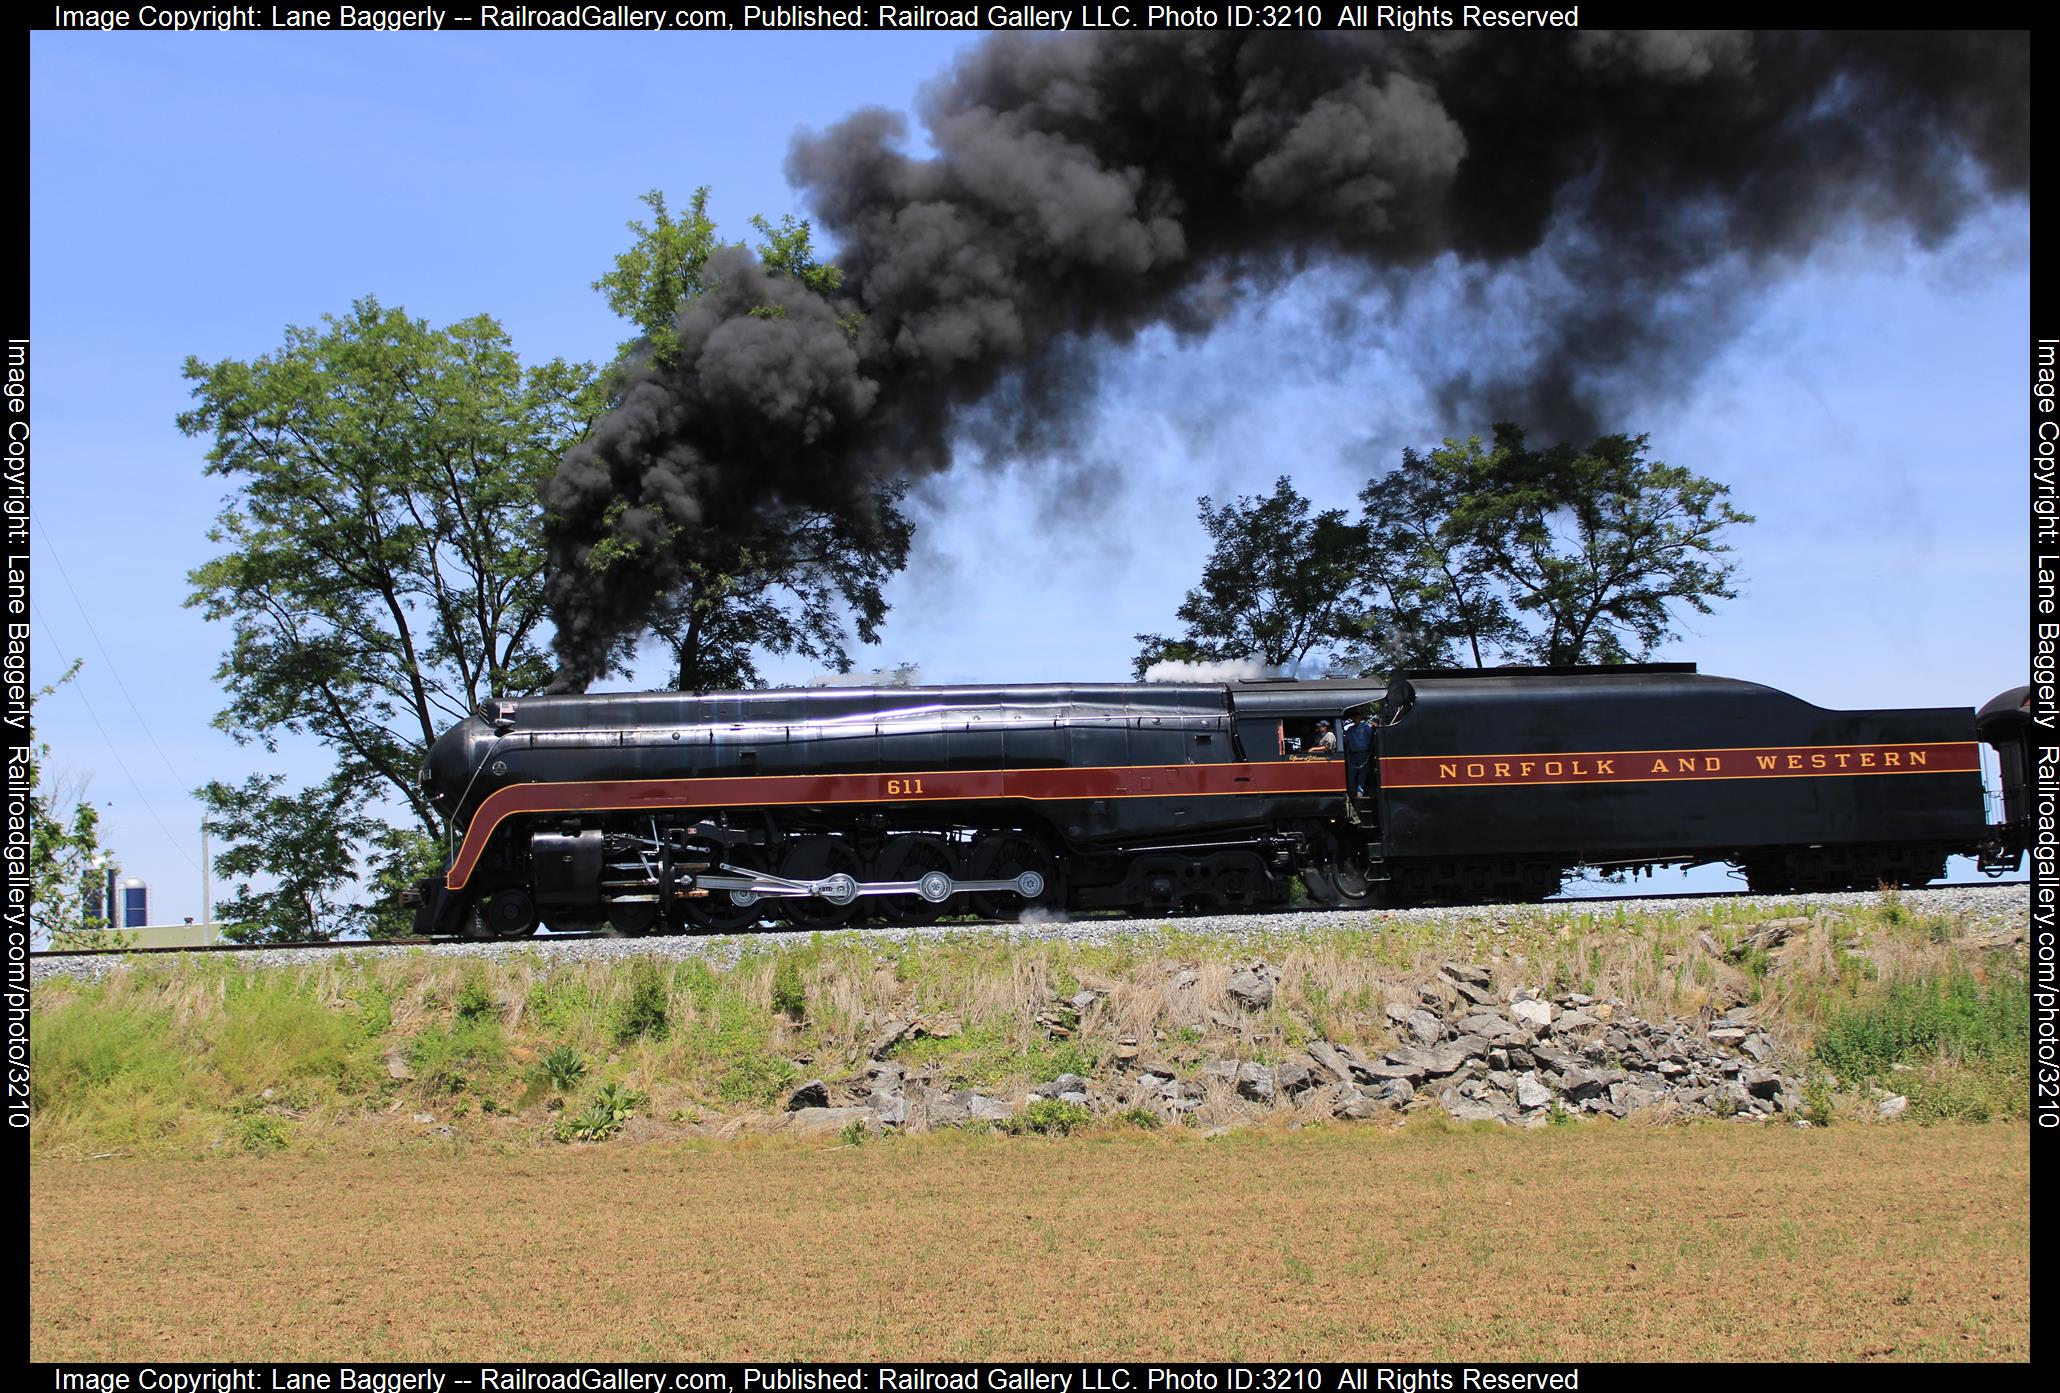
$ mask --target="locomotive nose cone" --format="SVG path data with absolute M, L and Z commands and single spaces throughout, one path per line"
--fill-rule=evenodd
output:
M 421 777 L 434 805 L 447 816 L 456 812 L 456 806 L 473 774 L 478 752 L 478 741 L 484 730 L 483 723 L 473 716 L 447 731 L 432 744 L 423 764 Z

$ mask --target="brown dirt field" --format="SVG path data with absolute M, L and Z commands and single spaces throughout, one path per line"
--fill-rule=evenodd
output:
M 1118 1134 L 1056 1141 L 949 1135 L 838 1148 L 789 1144 L 610 1146 L 498 1154 L 485 1148 L 178 1161 L 35 1159 L 32 1169 L 32 1359 L 696 1359 L 1069 1358 L 2028 1359 L 2030 1350 L 2028 1130 L 1989 1127 L 1665 1128 L 1590 1125 L 1534 1132 L 1361 1127 L 1249 1132 L 1206 1142 L 1191 1135 Z

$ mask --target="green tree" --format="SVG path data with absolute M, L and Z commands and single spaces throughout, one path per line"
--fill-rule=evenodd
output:
M 206 472 L 233 485 L 210 537 L 224 551 L 192 572 L 189 604 L 230 625 L 230 645 L 217 673 L 229 700 L 215 723 L 238 740 L 273 750 L 284 735 L 314 739 L 335 756 L 335 774 L 295 801 L 266 788 L 209 786 L 229 848 L 219 864 L 230 875 L 291 862 L 278 851 L 326 817 L 329 843 L 375 856 L 374 873 L 422 863 L 444 832 L 416 777 L 427 744 L 490 695 L 530 693 L 547 683 L 551 670 L 538 637 L 545 618 L 539 486 L 604 404 L 594 368 L 555 360 L 525 369 L 499 324 L 483 315 L 438 328 L 368 298 L 317 328 L 290 328 L 279 351 L 249 361 L 186 362 L 196 405 L 177 419 L 185 434 L 210 440 Z M 337 883 L 306 869 L 281 882 L 280 900 L 245 897 L 252 914 L 286 915 L 298 924 L 341 922 Z M 247 812 L 259 804 L 297 807 L 296 833 Z M 365 811 L 382 804 L 404 809 L 413 832 L 389 828 Z
M 842 272 L 832 264 L 822 262 L 812 243 L 812 223 L 787 213 L 777 225 L 761 215 L 752 215 L 751 224 L 761 237 L 759 252 L 763 264 L 773 271 L 796 278 L 820 295 L 831 296 L 842 288 Z
M 1648 437 L 1612 435 L 1580 447 L 1529 448 L 1516 426 L 1502 424 L 1490 445 L 1476 436 L 1425 452 L 1406 450 L 1398 468 L 1367 483 L 1356 522 L 1337 510 L 1317 513 L 1284 476 L 1270 497 L 1215 507 L 1204 497 L 1200 515 L 1215 544 L 1201 580 L 1177 612 L 1187 627 L 1176 639 L 1139 634 L 1138 675 L 1160 660 L 1254 659 L 1270 665 L 1378 675 L 1405 668 L 1454 665 L 1615 663 L 1641 659 L 1675 636 L 1675 615 L 1683 607 L 1703 613 L 1736 594 L 1726 533 L 1754 519 L 1730 506 L 1726 486 L 1647 456 Z
M 653 210 L 650 224 L 632 219 L 627 225 L 636 238 L 630 247 L 616 257 L 614 267 L 594 282 L 613 312 L 636 327 L 638 335 L 619 346 L 618 358 L 625 358 L 646 343 L 665 360 L 677 356 L 678 346 L 673 325 L 680 305 L 706 290 L 705 263 L 718 246 L 715 224 L 706 212 L 711 189 L 704 186 L 696 189 L 683 216 L 674 217 L 661 190 L 648 191 L 640 200 Z
M 25 782 L 31 793 L 27 813 L 29 837 L 27 869 L 30 893 L 30 924 L 60 947 L 76 941 L 80 935 L 106 930 L 109 920 L 86 912 L 92 886 L 102 875 L 103 854 L 98 837 L 99 811 L 83 797 L 84 784 L 81 778 L 51 774 L 51 746 L 37 737 L 34 722 L 37 704 L 77 677 L 84 660 L 75 660 L 59 678 L 30 695 Z
M 358 875 L 356 846 L 374 842 L 390 828 L 364 811 L 365 797 L 340 773 L 324 783 L 296 793 L 281 794 L 283 775 L 255 775 L 236 786 L 213 781 L 199 791 L 210 825 L 230 847 L 215 859 L 216 871 L 239 882 L 232 895 L 215 906 L 225 937 L 238 942 L 324 941 L 372 925 L 372 910 L 345 897 Z M 271 888 L 254 890 L 252 877 L 268 882 Z
M 1410 667 L 1481 666 L 1519 640 L 1522 634 L 1491 574 L 1485 549 L 1475 538 L 1453 527 L 1453 505 L 1475 487 L 1492 486 L 1461 471 L 1449 447 L 1427 455 L 1405 449 L 1402 466 L 1368 483 L 1359 495 L 1369 546 L 1366 607 L 1348 665 L 1361 674 L 1384 673 Z
M 755 655 L 762 653 L 803 656 L 842 673 L 853 666 L 846 638 L 851 627 L 864 643 L 876 643 L 888 609 L 882 590 L 887 580 L 905 565 L 914 526 L 896 506 L 901 490 L 884 493 L 876 533 L 860 539 L 839 516 L 799 511 L 766 520 L 750 545 L 740 550 L 726 571 L 690 565 L 679 588 L 659 607 L 652 626 L 674 655 L 672 682 L 679 690 L 714 690 L 752 687 L 760 681 Z
M 1207 495 L 1198 500 L 1198 516 L 1214 544 L 1198 587 L 1188 592 L 1176 613 L 1186 628 L 1177 638 L 1141 633 L 1133 671 L 1141 678 L 1156 662 L 1250 660 L 1274 669 L 1298 668 L 1340 659 L 1349 645 L 1365 638 L 1367 620 L 1364 581 L 1369 558 L 1366 529 L 1337 508 L 1311 515 L 1312 505 L 1283 474 L 1268 497 L 1241 496 L 1218 507 Z
M 801 510 L 765 514 L 731 554 L 717 562 L 688 566 L 675 590 L 654 606 L 653 632 L 673 654 L 672 684 L 682 691 L 757 686 L 759 655 L 801 656 L 841 672 L 852 666 L 846 635 L 853 629 L 863 643 L 876 643 L 888 608 L 883 595 L 884 584 L 906 565 L 914 526 L 901 510 L 902 488 L 881 488 L 874 497 L 874 526 L 861 537 L 844 518 Z M 684 214 L 675 217 L 659 190 L 643 195 L 652 219 L 628 223 L 635 240 L 595 284 L 613 311 L 635 326 L 639 336 L 623 346 L 623 358 L 640 351 L 676 354 L 675 324 L 681 304 L 708 289 L 707 260 L 722 244 L 707 211 L 709 189 L 697 188 Z M 826 297 L 840 289 L 842 273 L 819 258 L 809 222 L 788 216 L 776 224 L 761 216 L 750 220 L 760 239 L 755 251 L 769 270 L 796 278 Z M 608 553 L 596 552 L 597 564 L 607 565 Z
M 1683 467 L 1648 458 L 1649 436 L 1604 435 L 1585 448 L 1565 444 L 1532 450 L 1514 425 L 1497 424 L 1493 446 L 1449 441 L 1430 458 L 1456 490 L 1446 530 L 1463 556 L 1495 584 L 1512 627 L 1497 638 L 1511 657 L 1543 664 L 1618 663 L 1642 659 L 1677 634 L 1673 624 L 1680 608 L 1711 614 L 1714 600 L 1735 598 L 1736 563 L 1728 559 L 1727 529 L 1754 521 L 1730 505 L 1728 488 Z
M 414 910 L 399 904 L 399 892 L 441 872 L 450 848 L 447 839 L 426 835 L 416 826 L 382 824 L 367 837 L 361 867 L 367 891 L 363 925 L 370 938 L 402 937 L 415 933 Z
M 527 693 L 544 685 L 551 671 L 537 636 L 544 619 L 539 485 L 600 409 L 593 369 L 556 360 L 524 370 L 500 325 L 482 315 L 439 330 L 368 298 L 318 329 L 290 328 L 282 350 L 252 361 L 187 362 L 197 406 L 178 417 L 183 432 L 211 438 L 207 471 L 235 486 L 209 537 L 227 550 L 192 572 L 190 604 L 231 625 L 231 646 L 217 672 L 230 700 L 216 724 L 239 740 L 273 747 L 282 732 L 311 737 L 333 750 L 345 784 L 405 805 L 431 837 L 443 830 L 415 776 L 428 742 L 490 695 Z

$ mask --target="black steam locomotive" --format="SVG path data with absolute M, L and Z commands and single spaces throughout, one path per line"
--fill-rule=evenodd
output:
M 2027 842 L 2029 751 L 2026 691 L 2006 693 L 1984 707 L 1833 712 L 1757 684 L 1698 674 L 1690 663 L 1633 666 L 1404 672 L 1392 679 L 1129 685 L 946 687 L 538 697 L 490 702 L 432 746 L 421 779 L 454 831 L 446 873 L 413 891 L 420 931 L 504 936 L 609 926 L 622 933 L 743 930 L 769 917 L 824 928 L 862 917 L 912 925 L 946 914 L 1112 909 L 1153 912 L 1285 905 L 1295 877 L 1323 904 L 1390 905 L 1544 899 L 1573 871 L 1730 862 L 1756 891 L 1923 885 L 1961 853 L 1993 873 L 2017 867 Z M 1362 787 L 1347 793 L 1347 762 L 1327 740 L 1363 718 L 1373 734 Z M 1982 745 L 2000 762 L 2002 821 L 1987 816 Z

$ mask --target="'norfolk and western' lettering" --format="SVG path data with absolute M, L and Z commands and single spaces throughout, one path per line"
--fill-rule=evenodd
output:
M 1979 772 L 1978 744 L 1957 742 L 1599 752 L 1572 754 L 1462 754 L 1382 759 L 1380 782 L 1387 788 L 1471 787 L 1578 783 L 1857 776 Z

